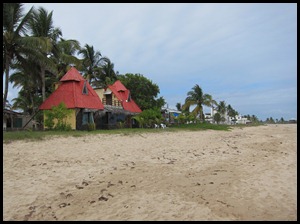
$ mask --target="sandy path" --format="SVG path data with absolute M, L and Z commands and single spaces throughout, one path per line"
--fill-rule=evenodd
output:
M 168 132 L 163 130 L 153 133 L 130 135 L 101 135 L 82 137 L 57 138 L 36 142 L 27 142 L 23 141 L 4 144 L 3 171 L 3 220 L 10 220 L 297 220 L 297 124 L 287 124 L 240 128 L 235 128 L 231 131 L 194 131 Z

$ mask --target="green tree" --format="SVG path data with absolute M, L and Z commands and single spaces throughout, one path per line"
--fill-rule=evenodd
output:
M 223 118 L 224 116 L 225 118 L 226 110 L 227 112 L 227 107 L 225 101 L 220 101 L 218 105 L 217 110 Z
M 33 7 L 29 10 L 27 14 L 23 14 L 23 3 L 3 3 L 3 62 L 2 71 L 3 75 L 5 74 L 5 84 L 3 100 L 3 105 L 4 109 L 7 101 L 8 90 L 9 84 L 9 75 L 11 66 L 17 62 L 23 59 L 23 53 L 28 54 L 27 53 L 32 51 L 32 46 L 34 46 L 34 40 L 31 40 L 30 37 L 26 37 L 26 29 L 33 10 Z
M 160 92 L 158 85 L 154 83 L 150 80 L 143 76 L 144 75 L 138 74 L 127 73 L 124 75 L 117 75 L 118 79 L 122 82 L 125 87 L 130 90 L 131 95 L 134 100 L 141 109 L 142 110 L 157 108 L 161 108 L 164 104 L 165 106 L 165 101 L 163 97 L 161 97 L 157 98 L 157 97 Z
M 178 111 L 181 111 L 182 110 L 182 106 L 180 102 L 178 102 L 177 104 L 176 102 L 176 107 Z
M 250 117 L 250 121 L 253 123 L 259 123 L 259 120 L 256 115 L 253 115 Z
M 96 80 L 96 77 L 99 76 L 99 68 L 101 65 L 102 56 L 100 52 L 101 51 L 95 51 L 93 46 L 86 44 L 85 44 L 84 48 L 83 48 L 79 50 L 79 54 L 83 55 L 82 64 L 82 70 L 84 75 L 83 76 L 88 80 L 89 84 Z
M 274 124 L 275 122 L 273 118 L 271 116 L 269 120 L 270 124 Z
M 204 105 L 211 107 L 214 109 L 217 105 L 218 106 L 217 102 L 214 100 L 210 94 L 204 94 Z
M 58 28 L 53 27 L 53 21 L 52 17 L 53 15 L 53 11 L 49 12 L 44 8 L 39 6 L 38 10 L 34 10 L 31 18 L 29 22 L 31 32 L 33 37 L 38 37 L 46 42 L 47 42 L 47 49 L 41 49 L 38 47 L 41 56 L 36 60 L 37 67 L 39 68 L 39 72 L 42 84 L 42 92 L 43 102 L 46 98 L 46 79 L 48 74 L 48 80 L 52 74 L 57 74 L 57 68 L 54 62 L 50 58 L 51 52 L 55 45 L 57 39 L 62 35 L 62 31 Z
M 238 115 L 238 112 L 232 108 L 233 107 L 229 104 L 226 109 L 227 111 L 228 116 L 233 119 L 231 120 L 235 122 L 236 122 L 237 118 L 236 120 L 236 116 Z
M 234 110 L 230 104 L 227 106 L 227 108 L 228 116 L 230 117 L 234 117 L 239 114 L 238 113 L 238 112 Z
M 201 121 L 204 121 L 203 107 L 202 105 L 210 106 L 210 102 L 206 99 L 211 95 L 207 94 L 203 94 L 203 92 L 201 88 L 197 83 L 192 89 L 192 91 L 189 91 L 185 100 L 185 104 L 184 104 L 182 109 L 185 110 L 191 106 L 193 105 L 197 105 L 196 106 L 191 113 L 195 114 L 196 116 L 199 115 Z
M 217 124 L 219 124 L 222 118 L 222 117 L 219 112 L 218 112 L 214 114 L 213 118 L 216 123 L 217 121 Z
M 248 114 L 247 113 L 246 118 L 250 121 L 251 120 L 251 116 Z
M 57 75 L 56 73 L 55 76 L 55 82 L 59 81 L 66 72 L 74 65 L 80 70 L 82 66 L 82 61 L 75 56 L 75 54 L 77 54 L 81 48 L 80 49 L 80 44 L 77 40 L 71 39 L 67 40 L 61 37 L 60 36 L 58 41 L 58 39 L 53 40 L 53 47 L 49 57 L 53 62 L 56 66 Z
M 28 61 L 27 66 L 19 66 L 15 67 L 14 71 L 16 71 L 10 76 L 9 80 L 11 84 L 12 83 L 14 88 L 19 88 L 18 96 L 16 98 L 12 99 L 14 109 L 20 109 L 24 111 L 22 112 L 28 113 L 32 116 L 38 110 L 38 106 L 42 103 L 42 100 L 41 95 L 38 88 L 40 85 L 40 81 L 39 77 L 35 71 L 33 71 L 37 68 L 35 66 L 31 66 L 31 65 Z
M 102 80 L 103 80 L 105 85 L 109 85 L 114 83 L 117 79 L 117 74 L 114 70 L 114 63 L 111 62 L 109 58 L 105 57 L 103 57 L 103 62 L 104 62 L 101 67 L 101 72 L 100 72 Z

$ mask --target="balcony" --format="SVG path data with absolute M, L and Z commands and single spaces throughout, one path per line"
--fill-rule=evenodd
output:
M 113 107 L 122 108 L 122 105 L 120 101 L 118 100 L 107 100 L 106 98 L 102 98 L 102 102 L 105 107 Z

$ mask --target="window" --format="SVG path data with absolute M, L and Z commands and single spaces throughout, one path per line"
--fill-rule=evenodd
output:
M 84 112 L 83 114 L 82 121 L 82 125 L 90 123 L 94 123 L 93 114 L 92 112 Z
M 86 79 L 84 82 L 83 91 L 82 89 L 82 94 L 88 95 L 88 91 L 86 83 L 87 81 Z
M 131 98 L 131 95 L 129 91 L 127 102 L 130 102 Z
M 14 118 L 13 121 L 13 127 L 16 128 L 22 128 L 22 118 Z

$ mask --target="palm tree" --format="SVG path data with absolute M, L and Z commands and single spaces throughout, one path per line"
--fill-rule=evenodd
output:
M 228 115 L 229 117 L 233 118 L 233 121 L 236 121 L 236 117 L 235 119 L 236 115 L 238 115 L 238 112 L 234 110 L 230 104 L 229 104 L 226 109 L 227 109 Z
M 217 112 L 217 114 L 216 112 L 213 116 L 214 121 L 217 122 L 218 125 L 219 123 L 220 122 L 222 118 L 220 114 L 220 113 Z
M 51 60 L 49 56 L 57 39 L 63 34 L 59 28 L 54 28 L 53 23 L 52 15 L 54 14 L 52 10 L 49 14 L 47 10 L 42 7 L 41 6 L 38 10 L 34 10 L 31 18 L 29 21 L 30 29 L 32 33 L 32 36 L 37 37 L 44 40 L 48 43 L 47 49 L 42 49 L 38 52 L 42 55 L 36 62 L 40 70 L 40 76 L 42 83 L 42 90 L 43 102 L 46 98 L 46 75 L 47 71 L 53 73 L 57 73 L 56 67 L 52 60 Z
M 80 46 L 79 42 L 76 40 L 71 39 L 67 40 L 60 37 L 59 41 L 55 40 L 52 51 L 50 55 L 50 59 L 52 59 L 57 67 L 57 73 L 55 78 L 58 82 L 62 76 L 69 70 L 71 65 L 75 65 L 80 71 L 81 67 L 82 61 L 75 56 L 76 53 L 81 49 Z
M 181 103 L 179 101 L 177 104 L 176 102 L 176 107 L 178 111 L 181 111 L 182 109 Z
M 254 123 L 258 123 L 259 121 L 259 120 L 256 115 L 252 115 L 250 118 L 250 120 Z M 278 122 L 278 119 L 277 120 Z M 276 121 L 276 123 L 277 123 L 277 122 Z
M 20 90 L 18 94 L 18 97 L 13 99 L 14 103 L 14 108 L 23 109 L 24 112 L 29 112 L 30 116 L 35 110 L 40 105 L 35 102 L 37 98 L 41 97 L 40 90 L 38 87 L 40 86 L 40 81 L 38 72 L 36 66 L 32 66 L 34 65 L 29 61 L 27 62 L 29 63 L 16 66 L 14 68 L 16 72 L 15 72 L 11 75 L 9 79 L 10 83 L 12 83 L 14 88 L 20 88 Z M 21 107 L 17 106 L 16 105 L 21 103 L 19 102 L 24 102 Z
M 211 107 L 212 110 L 211 113 L 212 111 L 211 115 L 213 119 L 214 115 L 214 110 L 218 105 L 216 101 L 214 100 L 210 94 L 204 94 L 204 100 L 205 98 L 204 105 Z
M 214 109 L 215 108 L 213 107 L 218 105 L 216 101 L 214 100 L 210 94 L 204 94 L 204 98 L 205 100 L 204 105 L 206 105 L 210 106 Z
M 192 91 L 190 91 L 186 94 L 188 95 L 185 100 L 185 104 L 184 104 L 182 109 L 185 110 L 191 106 L 193 105 L 197 105 L 196 106 L 193 110 L 192 113 L 196 115 L 196 116 L 199 115 L 201 121 L 202 120 L 203 122 L 204 118 L 203 109 L 202 104 L 209 106 L 207 98 L 208 96 L 208 94 L 203 94 L 203 92 L 201 88 L 197 83 L 192 89 Z
M 221 114 L 222 118 L 222 122 L 223 121 L 227 120 L 225 118 L 227 110 L 227 107 L 225 101 L 220 101 L 217 107 L 217 111 Z
M 100 59 L 102 64 L 100 68 L 99 69 L 99 73 L 98 87 L 100 85 L 108 86 L 106 85 L 113 84 L 117 79 L 117 75 L 115 71 L 114 70 L 114 65 L 110 60 L 108 57 L 104 57 Z
M 29 40 L 25 36 L 27 30 L 26 29 L 33 10 L 33 6 L 26 15 L 23 15 L 23 3 L 3 3 L 3 64 L 2 71 L 3 75 L 5 74 L 5 87 L 3 101 L 3 109 L 5 107 L 7 100 L 9 81 L 9 74 L 11 66 L 16 62 L 21 59 L 21 55 L 28 50 L 26 44 Z
M 86 44 L 83 48 L 79 50 L 79 54 L 81 54 L 83 55 L 82 64 L 82 70 L 84 74 L 84 75 L 90 84 L 95 79 L 97 71 L 99 68 L 101 64 L 102 55 L 101 55 L 100 51 L 95 51 L 93 46 Z

